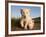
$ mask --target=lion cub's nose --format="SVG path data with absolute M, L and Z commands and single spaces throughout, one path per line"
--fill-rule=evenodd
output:
M 23 17 L 26 18 L 26 16 Z

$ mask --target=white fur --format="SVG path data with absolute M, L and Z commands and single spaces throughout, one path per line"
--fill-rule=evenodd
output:
M 31 16 L 29 16 L 30 9 L 24 8 L 26 9 L 22 9 L 21 13 L 22 17 L 20 23 L 22 28 L 23 26 L 25 30 L 26 28 L 27 30 L 27 26 L 29 26 L 29 29 L 33 29 L 34 25 L 34 21 L 33 21 Z M 24 20 L 26 22 L 24 27 Z M 25 19 L 24 17 L 25 15 Z

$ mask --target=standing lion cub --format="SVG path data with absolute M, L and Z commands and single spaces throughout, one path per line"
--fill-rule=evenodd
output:
M 25 28 L 23 29 L 28 29 L 27 27 L 28 25 L 29 29 L 33 29 L 34 25 L 34 21 L 33 21 L 31 16 L 30 15 L 30 9 L 26 8 L 22 9 L 21 8 L 21 13 L 22 17 L 20 23 L 22 28 L 23 27 Z

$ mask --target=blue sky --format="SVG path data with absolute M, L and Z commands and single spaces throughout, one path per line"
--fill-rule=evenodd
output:
M 39 17 L 40 15 L 41 10 L 40 7 L 30 6 L 18 6 L 12 5 L 11 8 L 11 16 L 16 17 L 17 17 L 21 16 L 21 12 L 20 14 L 22 8 L 30 8 L 31 10 L 30 15 L 35 18 L 35 17 Z

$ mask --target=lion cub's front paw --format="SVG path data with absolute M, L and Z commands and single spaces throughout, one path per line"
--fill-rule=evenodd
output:
M 26 27 L 23 28 L 27 30 L 27 25 Z
M 24 25 L 21 25 L 21 27 L 24 27 Z

